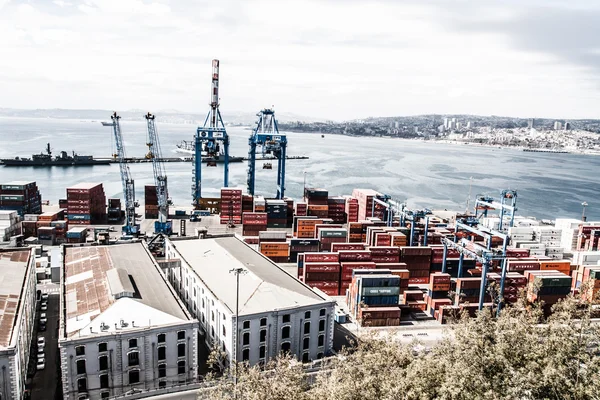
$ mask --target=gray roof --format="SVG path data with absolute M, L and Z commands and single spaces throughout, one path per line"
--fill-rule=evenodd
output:
M 203 239 L 172 242 L 180 255 L 194 270 L 198 276 L 215 295 L 219 299 L 235 314 L 236 304 L 236 276 L 229 270 L 242 267 L 249 272 L 240 275 L 239 315 L 247 315 L 268 312 L 274 310 L 328 303 L 328 301 L 265 257 L 255 251 L 240 240 L 234 237 L 213 239 Z
M 18 311 L 19 300 L 21 296 L 27 271 L 28 262 L 30 255 L 30 250 L 22 250 L 20 251 L 0 252 L 0 348 L 10 346 L 15 320 Z

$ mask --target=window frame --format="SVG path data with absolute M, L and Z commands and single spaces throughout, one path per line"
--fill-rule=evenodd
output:
M 157 336 L 157 343 L 166 343 L 166 334 L 164 333 L 159 333 Z M 162 341 L 161 339 L 162 336 Z
M 75 346 L 75 354 L 77 357 L 81 356 L 85 356 L 85 345 Z M 82 350 L 81 352 L 79 351 Z
M 103 353 L 108 351 L 108 343 L 106 342 L 102 342 L 98 343 L 98 351 L 99 353 Z M 101 350 L 101 346 L 103 345 L 105 346 L 105 350 Z
M 128 371 L 128 384 L 131 385 L 139 384 L 141 382 L 140 375 L 140 370 L 139 368 L 135 368 Z M 131 382 L 131 378 L 132 374 L 134 374 L 137 373 L 137 382 Z
M 166 346 L 160 346 L 158 347 L 157 348 L 157 360 L 162 361 L 167 359 L 166 352 Z M 164 352 L 164 356 L 162 359 L 160 352 L 162 351 Z
M 291 330 L 290 326 L 284 326 L 283 328 L 282 326 L 281 337 L 283 339 L 288 339 L 290 338 Z
M 128 339 L 128 348 L 130 349 L 134 349 L 138 347 L 138 339 L 136 338 L 132 338 Z M 132 344 L 132 343 L 134 343 L 133 347 Z

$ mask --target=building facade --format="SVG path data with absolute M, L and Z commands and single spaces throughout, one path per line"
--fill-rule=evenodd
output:
M 2 276 L 0 284 L 0 399 L 22 399 L 24 394 L 26 377 L 29 364 L 31 343 L 33 332 L 36 304 L 35 260 L 31 250 L 21 251 L 0 251 L 0 269 Z
M 140 242 L 122 245 L 65 248 L 61 298 L 61 316 L 59 338 L 63 394 L 65 399 L 99 399 L 131 394 L 197 382 L 198 352 L 198 323 L 187 311 L 163 275 L 145 245 Z
M 333 348 L 334 302 L 320 295 L 235 237 L 228 238 L 188 240 L 167 240 L 165 246 L 166 268 L 165 273 L 189 311 L 200 321 L 200 329 L 209 348 L 218 346 L 227 353 L 228 360 L 246 361 L 251 365 L 265 362 L 286 351 L 305 363 L 330 354 Z M 240 271 L 238 297 L 237 280 L 236 269 Z

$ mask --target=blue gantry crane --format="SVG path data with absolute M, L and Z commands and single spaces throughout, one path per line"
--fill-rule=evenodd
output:
M 135 192 L 134 181 L 131 176 L 130 170 L 126 160 L 122 134 L 119 121 L 121 117 L 120 118 L 115 111 L 111 117 L 112 124 L 106 124 L 104 125 L 112 126 L 115 140 L 116 151 L 113 155 L 114 159 L 118 159 L 119 163 L 125 203 L 125 224 L 122 229 L 125 235 L 139 235 L 139 224 L 137 224 L 136 217 L 135 208 L 139 206 L 135 199 Z
M 280 134 L 275 116 L 275 111 L 272 109 L 263 109 L 257 114 L 258 118 L 256 126 L 248 140 L 249 145 L 248 160 L 248 170 L 247 185 L 249 195 L 255 195 L 256 156 L 257 147 L 261 145 L 261 150 L 263 158 L 268 154 L 272 154 L 278 160 L 277 177 L 277 188 L 276 199 L 283 199 L 285 192 L 285 169 L 287 145 L 287 138 L 285 134 Z
M 168 220 L 168 196 L 167 177 L 162 158 L 162 153 L 159 140 L 158 132 L 155 120 L 155 115 L 148 113 L 144 116 L 147 121 L 148 140 L 147 144 L 149 151 L 145 157 L 152 160 L 154 179 L 156 189 L 158 208 L 158 219 L 155 223 L 154 229 L 155 233 L 163 233 L 169 235 L 172 233 L 172 222 Z
M 206 154 L 208 166 L 216 166 L 216 160 L 220 154 L 220 143 L 223 147 L 224 187 L 228 187 L 229 163 L 229 139 L 219 109 L 219 60 L 212 60 L 212 80 L 210 109 L 204 122 L 203 127 L 198 127 L 195 134 L 194 142 L 192 200 L 192 204 L 196 210 L 201 208 L 201 184 L 202 152 Z M 210 160 L 211 156 L 215 160 Z
M 515 212 L 517 211 L 516 203 L 517 203 L 517 190 L 503 190 L 501 193 L 501 198 L 500 203 L 491 197 L 487 196 L 478 195 L 475 201 L 476 218 L 487 217 L 488 211 L 493 210 L 500 209 L 500 213 L 499 218 L 500 218 L 498 231 L 503 231 L 504 221 L 504 217 L 506 216 L 510 217 L 509 227 L 512 227 L 514 223 Z

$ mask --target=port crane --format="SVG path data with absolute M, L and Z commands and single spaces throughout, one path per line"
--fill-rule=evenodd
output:
M 510 216 L 509 227 L 512 227 L 514 223 L 515 213 L 517 209 L 516 205 L 517 201 L 517 190 L 503 190 L 501 193 L 501 198 L 500 203 L 491 197 L 487 196 L 478 195 L 475 201 L 476 218 L 487 217 L 488 211 L 493 210 L 500 209 L 499 231 L 503 231 L 504 219 L 505 216 Z
M 163 233 L 169 235 L 172 233 L 172 224 L 168 219 L 168 198 L 167 177 L 162 158 L 162 154 L 154 115 L 148 112 L 145 116 L 147 122 L 148 140 L 147 144 L 149 151 L 145 157 L 152 160 L 154 179 L 156 188 L 158 207 L 158 221 L 155 222 L 154 233 Z
M 228 187 L 229 163 L 229 139 L 219 109 L 219 60 L 212 60 L 212 74 L 211 97 L 210 108 L 202 127 L 198 127 L 195 134 L 194 139 L 192 203 L 195 209 L 201 209 L 201 193 L 202 151 L 205 151 L 208 157 L 219 157 L 220 151 L 220 145 L 222 145 L 224 152 L 223 156 L 224 174 L 224 187 Z M 216 166 L 216 161 L 207 160 L 207 166 Z
M 136 217 L 135 208 L 139 206 L 135 199 L 135 190 L 134 181 L 131 176 L 130 170 L 126 160 L 122 134 L 119 120 L 121 118 L 115 111 L 111 117 L 112 123 L 103 125 L 112 127 L 114 135 L 116 149 L 116 153 L 113 154 L 113 158 L 118 159 L 120 168 L 120 172 L 125 202 L 125 224 L 122 230 L 125 235 L 131 235 L 135 236 L 139 234 L 139 225 L 136 221 Z
M 266 154 L 271 154 L 276 157 L 278 161 L 277 174 L 277 188 L 276 199 L 283 199 L 285 192 L 285 169 L 287 145 L 287 138 L 285 134 L 280 134 L 275 116 L 275 111 L 272 109 L 262 109 L 257 115 L 258 119 L 255 127 L 248 140 L 249 145 L 248 160 L 248 168 L 247 185 L 249 195 L 255 195 L 256 156 L 257 147 L 261 146 L 262 157 L 264 158 Z M 270 163 L 265 169 L 269 169 Z

